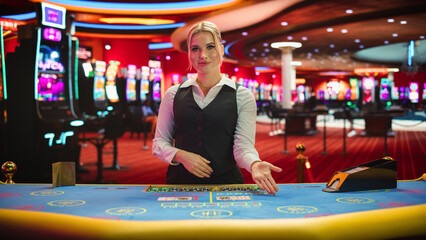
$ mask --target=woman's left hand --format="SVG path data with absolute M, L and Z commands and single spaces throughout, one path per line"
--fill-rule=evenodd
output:
M 267 162 L 261 161 L 257 161 L 259 162 L 254 162 L 251 167 L 252 173 L 252 178 L 257 185 L 263 190 L 265 190 L 270 194 L 276 195 L 274 194 L 279 190 L 276 183 L 271 174 L 271 171 L 277 172 L 281 172 L 283 170 L 282 169 Z

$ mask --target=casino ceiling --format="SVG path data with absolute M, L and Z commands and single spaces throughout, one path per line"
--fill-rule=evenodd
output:
M 46 2 L 66 7 L 68 11 L 75 15 L 76 29 L 76 36 L 80 38 L 90 37 L 111 38 L 144 38 L 153 43 L 172 43 L 175 50 L 185 51 L 185 41 L 186 34 L 191 25 L 202 20 L 212 21 L 220 27 L 225 47 L 226 61 L 234 62 L 241 66 L 280 68 L 281 51 L 271 47 L 271 43 L 284 41 L 302 43 L 302 47 L 293 50 L 293 60 L 301 63 L 297 72 L 332 74 L 350 72 L 359 67 L 397 67 L 407 71 L 426 71 L 426 0 L 353 0 L 349 1 L 329 0 L 273 0 L 269 1 L 251 0 L 219 0 L 179 1 L 175 0 L 143 1 L 127 0 L 123 1 L 101 0 L 47 0 Z M 1 0 L 0 14 L 2 18 L 12 15 L 35 12 L 35 3 L 40 0 Z M 408 65 L 408 48 L 410 41 L 413 41 L 413 64 Z M 171 51 L 172 47 L 164 49 L 154 51 Z M 33 17 L 22 21 L 33 22 Z

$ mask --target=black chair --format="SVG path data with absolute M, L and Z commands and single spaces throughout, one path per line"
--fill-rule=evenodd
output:
M 147 139 L 148 133 L 151 128 L 151 123 L 149 123 L 145 121 L 145 117 L 142 110 L 142 107 L 138 105 L 133 105 L 129 106 L 129 113 L 127 117 L 127 120 L 131 134 L 130 133 L 130 138 L 133 138 L 133 134 L 136 133 L 139 140 L 140 138 L 140 134 L 144 132 L 144 142 L 143 149 L 148 149 L 147 144 Z
M 117 144 L 118 140 L 124 133 L 124 118 L 120 112 L 112 112 L 104 118 L 101 124 L 103 128 L 100 129 L 97 136 L 89 138 L 85 138 L 79 139 L 79 141 L 88 142 L 92 144 L 96 147 L 97 151 L 97 183 L 102 183 L 104 179 L 103 178 L 103 168 L 104 170 L 103 161 L 103 149 L 105 145 L 112 141 L 113 141 L 113 165 L 110 167 L 106 167 L 105 169 L 115 170 L 119 170 L 126 167 L 119 166 L 118 161 L 118 148 Z

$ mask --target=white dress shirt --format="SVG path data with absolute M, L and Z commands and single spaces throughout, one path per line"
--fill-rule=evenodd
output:
M 257 109 L 255 99 L 253 93 L 248 89 L 240 85 L 237 91 L 237 100 L 238 116 L 234 138 L 233 155 L 239 167 L 244 168 L 250 172 L 252 163 L 256 161 L 260 161 L 259 155 L 257 151 L 254 147 L 255 142 L 256 122 Z M 159 109 L 158 120 L 155 136 L 153 143 L 152 152 L 154 156 L 169 164 L 175 165 L 172 160 L 179 149 L 174 147 L 174 121 L 173 104 L 175 95 L 178 89 L 179 85 L 174 85 L 167 90 L 163 98 Z M 235 82 L 225 76 L 214 86 L 213 86 L 205 97 L 196 81 L 196 76 L 181 84 L 181 88 L 192 87 L 193 96 L 195 101 L 202 110 L 210 103 L 211 103 L 220 91 L 223 85 L 227 85 L 235 90 Z

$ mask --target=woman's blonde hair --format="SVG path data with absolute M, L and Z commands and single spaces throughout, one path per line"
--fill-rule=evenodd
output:
M 219 46 L 221 46 L 222 42 L 221 33 L 219 29 L 214 23 L 207 21 L 203 21 L 199 23 L 194 25 L 190 30 L 188 34 L 187 41 L 188 55 L 189 65 L 188 69 L 190 70 L 192 69 L 192 65 L 190 60 L 191 46 L 192 39 L 195 34 L 203 32 L 207 32 L 211 33 L 214 39 L 215 47 L 218 54 L 221 55 L 220 52 Z

